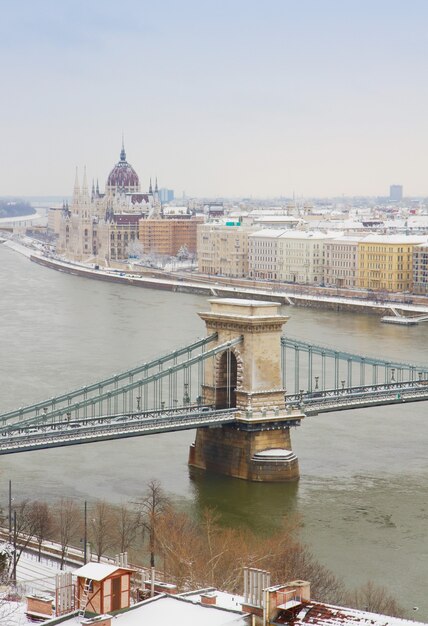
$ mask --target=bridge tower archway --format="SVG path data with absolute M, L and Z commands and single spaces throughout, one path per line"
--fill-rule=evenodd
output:
M 218 362 L 216 368 L 216 384 L 214 405 L 216 409 L 231 408 L 236 408 L 236 392 L 238 376 L 238 362 L 233 350 L 227 350 L 219 355 Z
M 278 313 L 279 303 L 232 299 L 211 299 L 211 311 L 200 313 L 200 317 L 205 321 L 208 335 L 217 333 L 216 343 L 220 345 L 240 337 L 242 342 L 228 350 L 224 351 L 216 359 L 206 361 L 203 390 L 204 402 L 222 409 L 229 404 L 224 397 L 228 389 L 234 386 L 236 390 L 234 403 L 230 404 L 243 411 L 256 411 L 262 407 L 267 410 L 284 405 L 284 391 L 282 383 L 281 331 L 288 318 Z

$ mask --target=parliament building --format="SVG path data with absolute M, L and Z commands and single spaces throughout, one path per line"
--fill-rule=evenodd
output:
M 151 181 L 148 192 L 141 191 L 139 178 L 133 167 L 127 162 L 125 149 L 122 142 L 120 159 L 110 172 L 105 188 L 105 193 L 100 193 L 98 182 L 89 189 L 85 169 L 81 187 L 78 179 L 77 170 L 71 204 L 64 203 L 58 229 L 57 253 L 71 260 L 85 262 L 92 262 L 108 265 L 110 261 L 127 259 L 139 236 L 139 220 L 150 218 L 155 219 L 162 217 L 157 182 L 153 191 Z

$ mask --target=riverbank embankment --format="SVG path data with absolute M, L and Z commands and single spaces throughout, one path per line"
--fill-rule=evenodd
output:
M 373 299 L 339 296 L 324 295 L 312 293 L 297 293 L 285 286 L 255 287 L 233 286 L 210 281 L 203 282 L 199 276 L 195 281 L 194 276 L 185 277 L 181 275 L 176 277 L 161 278 L 158 273 L 153 275 L 123 271 L 103 269 L 98 269 L 88 266 L 68 262 L 32 252 L 30 259 L 37 264 L 66 273 L 82 277 L 154 289 L 158 289 L 182 293 L 189 293 L 217 297 L 235 297 L 273 301 L 279 302 L 284 305 L 310 307 L 314 308 L 353 312 L 360 312 L 378 315 L 399 311 L 402 315 L 428 314 L 428 305 L 422 304 Z

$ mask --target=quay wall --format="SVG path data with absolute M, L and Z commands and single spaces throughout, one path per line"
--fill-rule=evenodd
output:
M 372 306 L 368 303 L 355 303 L 350 298 L 348 302 L 338 302 L 325 300 L 317 296 L 308 295 L 304 298 L 298 298 L 293 294 L 286 294 L 270 293 L 266 291 L 243 289 L 236 287 L 231 289 L 218 284 L 200 283 L 196 285 L 187 283 L 182 280 L 167 280 L 156 277 L 135 276 L 115 274 L 76 265 L 37 255 L 31 255 L 30 260 L 40 265 L 62 272 L 87 278 L 173 292 L 188 293 L 213 297 L 238 297 L 246 299 L 271 301 L 280 303 L 287 306 L 295 306 L 338 311 L 355 312 L 382 316 L 391 312 L 391 306 L 400 311 L 399 303 L 390 302 L 382 306 Z

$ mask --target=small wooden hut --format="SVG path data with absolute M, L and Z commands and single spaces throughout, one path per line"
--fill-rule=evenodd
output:
M 134 570 L 121 566 L 98 563 L 88 563 L 74 572 L 77 577 L 76 591 L 77 599 L 77 608 L 89 613 L 102 614 L 130 607 L 131 580 L 131 576 Z

